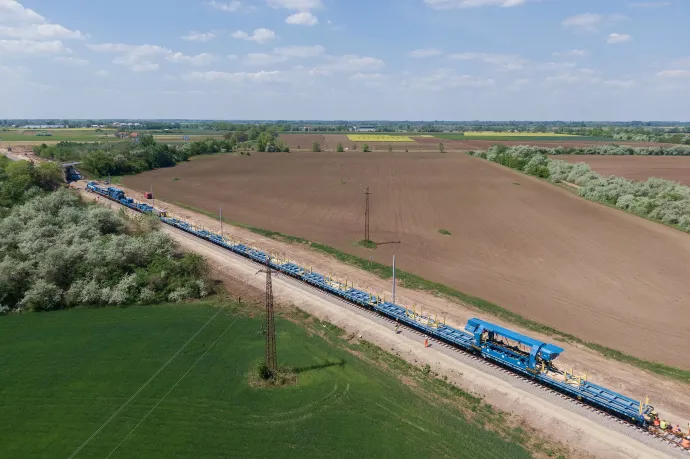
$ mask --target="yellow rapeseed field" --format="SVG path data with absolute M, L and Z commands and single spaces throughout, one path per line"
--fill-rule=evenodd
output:
M 347 136 L 351 141 L 362 142 L 414 142 L 410 137 L 406 136 L 381 135 L 377 134 L 348 134 Z

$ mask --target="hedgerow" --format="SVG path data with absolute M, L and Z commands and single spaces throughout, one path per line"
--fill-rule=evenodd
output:
M 579 186 L 579 194 L 586 199 L 616 207 L 629 212 L 674 226 L 686 232 L 690 232 L 690 187 L 669 180 L 658 178 L 651 178 L 643 182 L 638 182 L 615 176 L 605 177 L 591 170 L 590 166 L 584 162 L 573 164 L 560 160 L 552 159 L 547 156 L 563 154 L 566 149 L 558 148 L 553 149 L 528 146 L 492 146 L 486 151 L 469 152 L 469 154 L 507 166 L 527 174 L 546 179 L 554 183 L 567 182 Z M 587 154 L 676 155 L 690 155 L 690 147 L 680 146 L 665 146 L 646 148 L 619 146 L 586 147 Z

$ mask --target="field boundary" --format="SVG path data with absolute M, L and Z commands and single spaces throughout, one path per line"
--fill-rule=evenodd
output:
M 524 317 L 503 307 L 485 300 L 460 291 L 446 285 L 425 279 L 420 276 L 396 269 L 396 277 L 403 287 L 426 292 L 460 302 L 476 310 L 501 319 L 529 330 L 547 335 L 561 341 L 582 345 L 607 358 L 619 361 L 664 377 L 690 385 L 690 371 L 657 362 L 648 361 L 602 345 L 584 340 L 573 335 L 556 329 L 552 327 Z M 248 230 L 259 235 L 284 242 L 304 244 L 317 251 L 334 257 L 339 261 L 374 274 L 383 279 L 392 279 L 392 267 L 355 256 L 332 247 L 302 238 L 223 219 L 225 223 Z M 217 215 L 192 206 L 177 202 L 171 202 L 180 207 L 217 219 Z

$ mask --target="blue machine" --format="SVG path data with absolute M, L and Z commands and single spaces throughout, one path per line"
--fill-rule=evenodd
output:
M 86 189 L 115 201 L 136 211 L 157 215 L 165 223 L 232 251 L 240 255 L 271 267 L 285 274 L 308 283 L 357 305 L 367 308 L 436 339 L 481 356 L 524 376 L 532 378 L 558 391 L 607 411 L 636 424 L 647 425 L 652 418 L 654 407 L 588 381 L 586 376 L 576 376 L 572 373 L 561 371 L 554 366 L 554 361 L 564 350 L 556 345 L 545 343 L 491 323 L 475 318 L 469 320 L 463 330 L 448 326 L 435 319 L 418 314 L 414 311 L 384 300 L 372 294 L 341 283 L 321 274 L 313 272 L 288 261 L 282 261 L 272 258 L 266 253 L 239 243 L 232 243 L 220 235 L 206 230 L 196 228 L 185 221 L 169 217 L 148 204 L 139 203 L 125 196 L 124 192 L 114 187 L 102 188 L 95 182 L 88 182 Z

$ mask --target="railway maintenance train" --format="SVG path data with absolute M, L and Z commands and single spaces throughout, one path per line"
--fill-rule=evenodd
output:
M 650 427 L 659 418 L 653 407 L 646 401 L 639 401 L 588 381 L 586 376 L 576 376 L 571 372 L 559 370 L 554 364 L 554 360 L 565 350 L 560 347 L 540 341 L 480 319 L 474 318 L 468 321 L 464 329 L 457 329 L 430 317 L 418 313 L 414 310 L 387 301 L 383 298 L 342 283 L 329 276 L 317 273 L 289 261 L 279 259 L 257 249 L 194 225 L 181 219 L 168 216 L 166 212 L 144 203 L 137 202 L 119 189 L 112 187 L 105 188 L 93 181 L 87 183 L 86 190 L 108 198 L 138 212 L 156 215 L 165 223 L 276 270 L 350 302 L 373 311 L 435 339 L 482 357 L 562 393 L 642 427 Z

